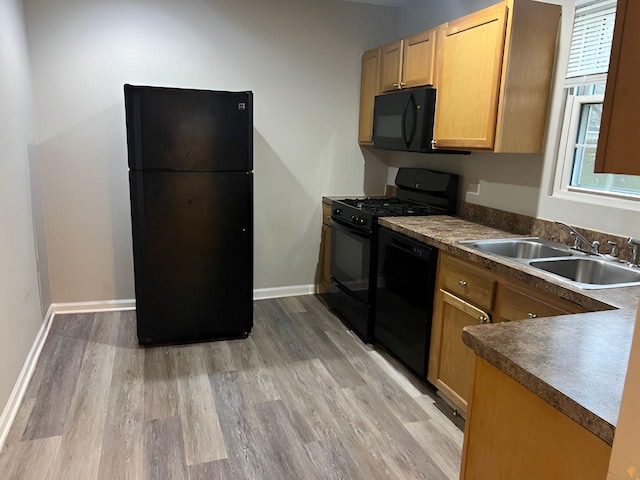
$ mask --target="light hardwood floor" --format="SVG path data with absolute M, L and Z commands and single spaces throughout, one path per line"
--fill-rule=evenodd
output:
M 145 349 L 138 347 L 135 335 L 135 312 L 57 315 L 27 392 L 0 456 L 0 478 L 5 480 L 180 479 L 403 479 L 458 479 L 463 434 L 435 407 L 426 387 L 405 371 L 396 360 L 360 342 L 312 295 L 254 302 L 255 329 L 248 339 Z

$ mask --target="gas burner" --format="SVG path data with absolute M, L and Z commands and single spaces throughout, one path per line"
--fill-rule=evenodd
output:
M 365 198 L 363 199 L 347 199 L 340 201 L 357 209 L 377 217 L 387 216 L 431 215 L 445 213 L 436 207 L 421 204 L 395 198 Z

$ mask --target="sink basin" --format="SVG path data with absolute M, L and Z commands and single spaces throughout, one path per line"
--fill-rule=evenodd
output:
M 529 239 L 498 239 L 484 240 L 461 242 L 460 243 L 491 254 L 517 259 L 533 259 L 571 256 L 572 252 L 565 246 L 537 238 Z
M 521 264 L 527 265 L 557 276 L 559 280 L 582 289 L 597 289 L 614 288 L 640 285 L 640 269 L 634 268 L 603 258 L 576 251 L 564 245 L 539 238 L 509 238 L 463 241 L 458 243 L 485 253 L 510 259 Z
M 564 258 L 562 259 L 539 260 L 529 262 L 529 265 L 580 284 L 587 284 L 582 288 L 593 288 L 599 286 L 603 286 L 607 288 L 614 286 L 629 286 L 640 285 L 640 270 L 599 259 L 593 258 Z

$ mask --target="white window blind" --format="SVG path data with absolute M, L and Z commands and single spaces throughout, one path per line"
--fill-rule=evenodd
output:
M 601 74 L 606 74 L 608 70 L 615 19 L 616 0 L 596 0 L 576 6 L 568 69 L 566 78 L 570 79 Z

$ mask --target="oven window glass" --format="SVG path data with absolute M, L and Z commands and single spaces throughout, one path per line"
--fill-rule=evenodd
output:
M 380 137 L 395 138 L 402 138 L 402 115 L 381 115 L 376 118 L 376 124 L 375 128 L 376 136 Z
M 370 240 L 341 227 L 337 227 L 332 229 L 332 275 L 338 282 L 365 301 L 369 300 L 368 299 L 370 252 Z

